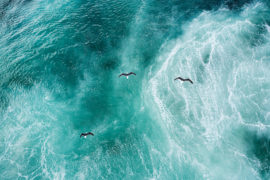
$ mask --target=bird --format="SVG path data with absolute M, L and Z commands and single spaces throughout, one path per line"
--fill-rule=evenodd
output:
M 182 77 L 178 77 L 173 80 L 175 80 L 180 79 L 178 80 L 184 81 L 188 81 L 193 84 L 193 81 L 187 78 L 188 79 L 180 78 Z
M 86 132 L 88 133 L 81 133 L 80 138 L 83 136 L 86 138 L 86 136 L 90 135 L 94 136 L 95 135 L 91 132 Z
M 119 79 L 121 76 L 126 76 L 128 80 L 128 76 L 133 74 L 134 75 L 136 76 L 137 75 L 133 72 L 129 72 L 131 73 L 123 73 L 119 75 Z

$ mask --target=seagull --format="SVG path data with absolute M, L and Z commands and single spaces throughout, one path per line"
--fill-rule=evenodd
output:
M 87 135 L 92 135 L 93 136 L 95 135 L 91 132 L 86 132 L 88 133 L 81 133 L 80 138 L 83 136 L 86 138 Z
M 178 77 L 173 80 L 175 80 L 180 79 L 178 80 L 184 81 L 188 81 L 193 84 L 192 80 L 188 79 L 189 78 L 185 79 L 181 78 L 182 77 Z
M 123 73 L 119 75 L 119 77 L 123 76 L 127 76 L 126 77 L 128 80 L 128 76 L 133 74 L 134 75 L 136 76 L 137 75 L 133 72 L 129 72 L 131 73 Z

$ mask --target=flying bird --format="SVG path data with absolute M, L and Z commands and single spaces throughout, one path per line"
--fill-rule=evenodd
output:
M 127 76 L 126 77 L 128 80 L 128 76 L 131 75 L 135 75 L 135 76 L 137 75 L 133 72 L 129 72 L 131 73 L 123 73 L 119 75 L 119 77 L 123 76 Z
M 86 138 L 86 136 L 90 135 L 94 136 L 95 135 L 91 132 L 86 132 L 88 133 L 81 133 L 80 138 L 83 136 Z
M 193 84 L 193 81 L 187 78 L 188 79 L 180 78 L 182 77 L 178 77 L 173 80 L 175 80 L 180 79 L 178 80 L 184 81 L 188 81 Z

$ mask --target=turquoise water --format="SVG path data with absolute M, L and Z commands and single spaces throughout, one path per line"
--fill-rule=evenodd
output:
M 171 0 L 66 0 L 0 0 L 0 162 L 0 179 L 184 179 L 270 179 L 270 1 L 196 0 L 189 1 Z M 194 85 L 172 80 L 178 76 L 187 77 L 193 80 Z M 138 74 L 127 79 L 118 77 L 119 73 L 132 71 Z M 79 139 L 80 133 L 92 131 L 96 136 Z

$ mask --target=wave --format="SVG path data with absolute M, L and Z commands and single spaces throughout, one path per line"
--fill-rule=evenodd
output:
M 269 21 L 269 3 L 260 1 L 218 1 L 214 2 L 190 1 L 151 1 L 123 0 L 115 2 L 106 0 L 77 2 L 23 1 L 18 0 L 6 5 L 3 9 L 0 3 L 0 26 L 1 77 L 0 108 L 0 179 L 28 178 L 33 179 L 194 179 L 226 179 L 230 177 L 236 179 L 269 179 L 269 85 L 270 34 Z M 118 78 L 119 73 L 135 71 L 137 75 L 128 79 Z M 192 79 L 194 84 L 173 81 L 178 75 Z M 96 136 L 83 139 L 79 138 L 80 132 L 92 131 Z
M 261 3 L 254 3 L 247 6 L 238 14 L 233 14 L 227 9 L 222 8 L 217 11 L 205 11 L 191 21 L 183 25 L 183 35 L 172 41 L 166 42 L 157 58 L 158 65 L 155 65 L 155 73 L 149 77 L 149 84 L 145 83 L 144 91 L 150 96 L 144 100 L 151 102 L 149 106 L 158 108 L 158 115 L 156 115 L 156 123 L 160 124 L 170 144 L 175 144 L 180 148 L 169 154 L 177 159 L 177 167 L 186 162 L 182 158 L 178 158 L 184 151 L 190 159 L 189 165 L 200 172 L 203 177 L 209 179 L 232 177 L 238 178 L 243 177 L 256 179 L 268 174 L 262 169 L 258 168 L 259 164 L 268 160 L 259 161 L 249 153 L 250 142 L 246 142 L 244 134 L 255 134 L 269 131 L 268 118 L 269 108 L 268 104 L 269 68 L 269 55 L 266 49 L 269 45 L 269 36 L 268 25 L 259 14 L 267 12 L 267 8 Z M 194 81 L 194 85 L 173 81 L 176 76 L 188 77 Z M 262 136 L 269 138 L 269 133 Z

